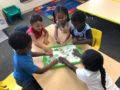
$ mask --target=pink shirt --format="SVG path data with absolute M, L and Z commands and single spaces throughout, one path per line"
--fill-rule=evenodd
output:
M 37 39 L 42 36 L 42 31 L 43 33 L 44 28 L 40 31 L 39 32 L 35 30 L 31 27 L 29 27 L 29 30 L 28 28 L 27 33 L 33 33 Z

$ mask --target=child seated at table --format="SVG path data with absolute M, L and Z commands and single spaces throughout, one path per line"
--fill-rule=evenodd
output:
M 73 25 L 71 32 L 73 39 L 73 44 L 88 44 L 92 45 L 92 34 L 91 27 L 84 21 L 86 21 L 86 17 L 85 13 L 78 11 L 77 11 L 73 13 L 71 17 L 71 21 Z
M 33 43 L 39 48 L 43 49 L 48 52 L 51 53 L 52 53 L 51 49 L 48 49 L 50 48 L 43 46 L 45 45 L 40 44 L 43 42 L 41 40 L 41 43 L 36 40 L 39 38 L 44 38 L 43 43 L 47 45 L 49 44 L 49 43 L 48 39 L 49 35 L 47 31 L 44 26 L 42 17 L 38 14 L 34 14 L 31 16 L 30 23 L 31 25 L 27 31 L 27 34 L 31 36 Z
M 82 61 L 81 61 L 84 67 L 85 68 L 81 69 L 77 67 L 76 67 L 69 62 L 69 61 L 62 57 L 59 57 L 59 61 L 63 63 L 69 67 L 72 71 L 76 73 L 77 77 L 81 80 L 87 85 L 88 89 L 89 90 L 120 90 L 115 84 L 114 85 L 110 77 L 106 71 L 105 70 L 103 66 L 104 62 L 103 56 L 98 52 L 94 50 L 90 49 L 90 50 L 85 51 L 83 55 L 82 55 L 76 50 L 74 50 L 73 54 L 77 56 L 78 57 L 80 57 Z
M 57 6 L 55 9 L 54 13 L 55 15 L 54 14 L 54 19 L 56 23 L 55 28 L 54 36 L 57 43 L 62 45 L 67 42 L 70 37 L 71 25 L 71 23 L 69 17 L 68 11 L 65 7 L 61 6 Z M 63 37 L 60 37 L 60 34 L 64 35 L 63 36 Z M 60 39 L 62 38 L 63 40 Z
M 23 90 L 44 90 L 41 87 L 36 81 L 33 77 L 32 75 L 33 73 L 40 74 L 44 73 L 45 72 L 49 69 L 54 65 L 57 64 L 57 60 L 55 60 L 48 65 L 42 68 L 41 68 L 37 66 L 33 63 L 33 58 L 31 57 L 34 57 L 46 55 L 52 55 L 50 54 L 35 52 L 31 52 L 32 45 L 32 41 L 31 37 L 27 34 L 23 32 L 15 32 L 11 34 L 8 40 L 9 45 L 14 49 L 14 59 L 13 57 L 14 61 L 14 77 L 18 85 L 22 86 L 23 88 Z

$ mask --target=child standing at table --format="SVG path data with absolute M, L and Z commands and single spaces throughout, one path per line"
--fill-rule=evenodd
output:
M 73 39 L 73 44 L 88 44 L 92 45 L 92 33 L 91 28 L 86 22 L 85 24 L 86 18 L 86 17 L 85 13 L 78 11 L 77 11 L 73 13 L 71 17 L 71 21 L 73 25 L 71 32 Z
M 51 50 L 43 45 L 42 44 L 41 46 L 42 40 L 40 44 L 37 40 L 39 38 L 44 38 L 43 43 L 47 45 L 49 44 L 49 43 L 48 39 L 49 35 L 47 31 L 44 26 L 42 17 L 38 14 L 34 14 L 31 16 L 30 23 L 31 25 L 27 31 L 27 34 L 31 36 L 33 43 L 38 47 L 45 50 L 46 51 L 51 52 Z
M 104 60 L 103 61 L 103 56 L 98 52 L 94 50 L 90 49 L 90 50 L 85 51 L 83 55 L 82 55 L 76 50 L 74 50 L 73 54 L 81 58 L 82 62 L 82 63 L 84 67 L 83 69 L 80 69 L 76 67 L 66 60 L 65 58 L 61 57 L 59 58 L 60 62 L 61 62 L 68 66 L 72 71 L 76 73 L 77 77 L 84 82 L 87 86 L 89 90 L 120 90 L 115 84 L 114 85 L 110 77 L 106 72 L 103 66 Z
M 50 55 L 50 54 L 35 52 L 31 52 L 32 45 L 32 41 L 31 37 L 27 34 L 23 32 L 13 32 L 15 33 L 11 34 L 8 41 L 10 46 L 14 49 L 14 77 L 18 85 L 22 86 L 23 88 L 23 90 L 44 90 L 41 87 L 36 81 L 32 75 L 33 73 L 40 74 L 44 73 L 45 72 L 49 69 L 54 65 L 57 64 L 57 60 L 55 60 L 48 65 L 42 68 L 41 68 L 37 66 L 33 63 L 33 58 L 31 57 L 34 57 L 46 55 Z
M 68 11 L 65 7 L 61 6 L 59 6 L 55 8 L 55 13 L 54 11 L 55 16 L 54 14 L 54 20 L 57 20 L 55 21 L 56 23 L 55 27 L 55 31 L 54 35 L 55 39 L 58 44 L 63 44 L 70 38 L 71 24 L 69 17 Z M 61 40 L 59 40 L 63 37 L 59 37 L 61 33 L 64 34 L 63 38 L 65 39 Z

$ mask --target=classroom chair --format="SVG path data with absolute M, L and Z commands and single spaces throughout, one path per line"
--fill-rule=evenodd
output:
M 17 84 L 14 78 L 13 73 L 12 73 L 6 78 L 4 79 L 6 80 L 0 81 L 0 90 L 23 90 L 21 89 L 23 88 L 18 85 Z
M 93 47 L 97 50 L 99 50 L 101 45 L 102 33 L 103 32 L 97 29 L 93 28 L 92 29 L 92 33 L 93 37 L 92 46 Z
M 12 18 L 16 16 L 16 14 L 17 16 L 18 14 L 17 19 L 18 17 L 22 19 L 22 16 L 20 8 L 19 8 L 14 5 L 7 7 L 2 9 L 3 12 L 6 17 L 7 21 L 11 23 L 13 23 L 13 19 Z

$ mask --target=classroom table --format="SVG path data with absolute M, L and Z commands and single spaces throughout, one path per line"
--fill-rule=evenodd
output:
M 61 67 L 63 68 L 53 69 L 52 69 L 43 74 L 39 75 L 40 74 L 33 74 L 34 77 L 37 81 L 44 89 L 45 90 L 87 90 L 87 88 L 85 84 L 80 80 L 76 77 L 76 76 L 71 70 L 66 67 Z M 120 65 L 120 63 L 103 53 L 101 51 L 101 53 L 103 56 L 105 61 L 104 62 L 104 66 L 106 70 L 109 74 L 111 77 L 114 83 L 117 80 L 120 75 L 120 69 L 119 71 Z M 49 38 L 50 42 L 49 46 L 55 45 L 56 43 L 53 36 L 54 34 L 54 24 L 52 24 L 46 27 L 46 28 L 50 35 Z M 42 60 L 42 58 L 40 57 L 35 57 L 34 60 L 34 62 L 37 66 L 42 67 L 43 67 Z M 86 44 L 82 45 L 80 45 L 83 50 L 92 49 L 93 49 L 92 47 Z M 42 51 L 36 47 L 33 45 L 32 51 Z M 82 64 L 77 64 L 76 66 L 80 68 L 83 68 Z M 40 40 L 39 40 L 40 42 L 42 41 Z M 63 38 L 62 36 L 61 39 Z
M 78 6 L 77 9 L 79 10 L 87 13 L 101 18 L 115 23 L 120 25 L 120 0 L 90 0 Z

